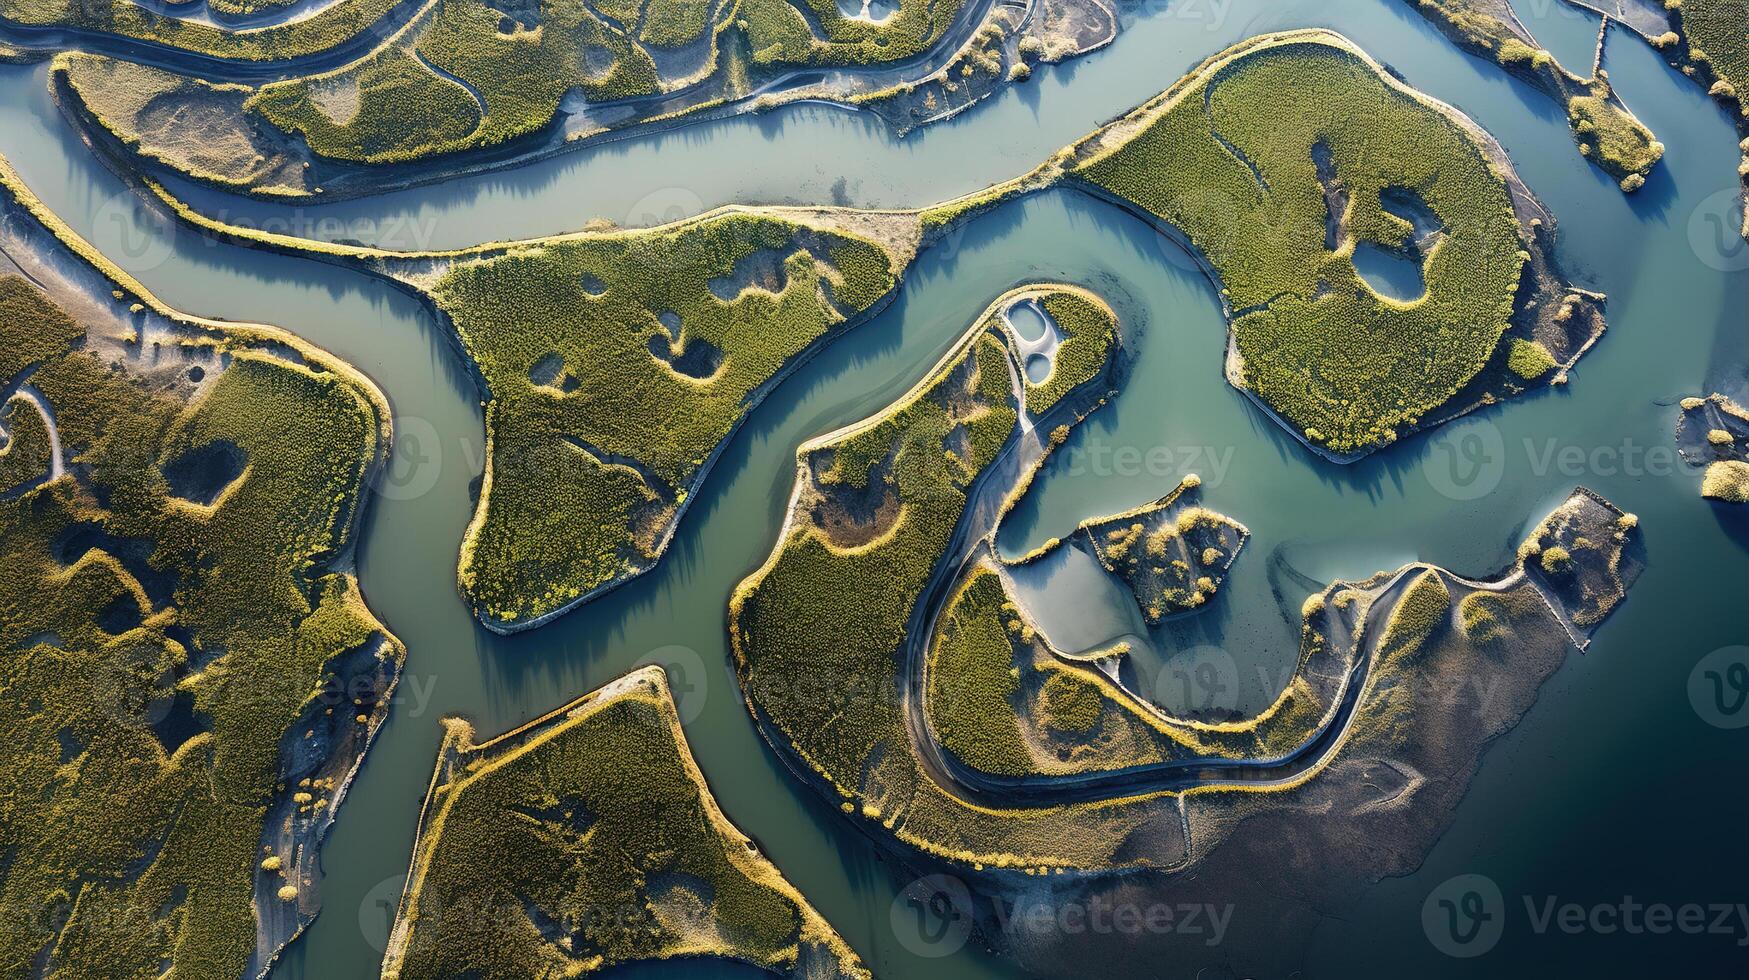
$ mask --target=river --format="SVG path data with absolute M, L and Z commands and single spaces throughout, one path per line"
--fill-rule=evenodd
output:
M 1587 653 L 1571 655 L 1522 725 L 1489 750 L 1452 827 L 1415 874 L 1377 884 L 1314 935 L 1304 976 L 1467 975 L 1477 964 L 1440 955 L 1422 931 L 1422 900 L 1455 874 L 1485 874 L 1505 894 L 1506 937 L 1490 958 L 1619 976 L 1662 969 L 1676 959 L 1743 963 L 1734 936 L 1574 936 L 1533 929 L 1525 902 L 1738 902 L 1721 869 L 1749 867 L 1742 772 L 1746 734 L 1708 725 L 1689 701 L 1689 674 L 1708 652 L 1749 640 L 1734 606 L 1749 578 L 1749 511 L 1724 511 L 1698 498 L 1698 478 L 1673 458 L 1677 398 L 1739 384 L 1749 353 L 1749 247 L 1734 239 L 1737 138 L 1724 115 L 1644 45 L 1616 30 L 1605 58 L 1619 93 L 1668 146 L 1668 157 L 1641 192 L 1628 199 L 1575 152 L 1561 111 L 1539 94 L 1458 51 L 1396 0 L 1197 0 L 1143 15 L 1109 49 L 1038 75 L 972 112 L 898 142 L 873 118 L 811 104 L 595 146 L 522 169 L 297 212 L 206 191 L 187 191 L 202 210 L 238 221 L 297 221 L 299 231 L 410 248 L 456 246 L 573 230 L 597 215 L 634 225 L 678 217 L 726 202 L 925 205 L 1025 172 L 1062 145 L 1160 91 L 1211 52 L 1265 29 L 1324 25 L 1341 31 L 1420 88 L 1463 109 L 1499 138 L 1560 224 L 1560 260 L 1577 283 L 1609 293 L 1609 331 L 1564 386 L 1491 410 L 1346 467 L 1318 461 L 1221 379 L 1224 326 L 1211 288 L 1168 240 L 1112 207 L 1064 190 L 1006 204 L 920 256 L 898 303 L 812 360 L 756 410 L 726 450 L 658 570 L 548 626 L 509 638 L 475 627 L 454 588 L 454 566 L 484 445 L 477 396 L 427 311 L 381 281 L 324 264 L 214 244 L 142 213 L 51 105 L 43 67 L 0 67 L 0 150 L 50 207 L 171 305 L 195 314 L 278 324 L 359 366 L 386 392 L 396 416 L 396 463 L 374 502 L 359 561 L 366 600 L 410 650 L 396 705 L 324 848 L 323 913 L 275 974 L 289 980 L 374 976 L 446 713 L 466 713 L 485 735 L 514 727 L 650 659 L 671 664 L 691 746 L 723 807 L 883 977 L 1018 977 L 1013 965 L 970 946 L 942 959 L 919 955 L 890 925 L 895 898 L 908 879 L 851 826 L 790 777 L 756 734 L 730 673 L 723 619 L 729 592 L 773 547 L 801 441 L 871 413 L 908 388 L 998 294 L 1039 278 L 1080 283 L 1104 294 L 1143 334 L 1127 390 L 1076 432 L 1002 532 L 1011 553 L 1168 492 L 1186 471 L 1202 475 L 1204 503 L 1247 524 L 1254 535 L 1211 610 L 1155 633 L 1137 661 L 1144 684 L 1172 709 L 1207 701 L 1248 710 L 1268 704 L 1296 657 L 1300 587 L 1273 598 L 1272 566 L 1325 582 L 1425 559 L 1478 579 L 1507 564 L 1524 528 L 1582 482 L 1642 518 L 1650 567 Z M 709 975 L 696 965 L 653 972 Z

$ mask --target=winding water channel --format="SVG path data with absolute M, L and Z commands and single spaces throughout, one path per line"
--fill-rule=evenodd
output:
M 948 198 L 1027 171 L 1062 145 L 1155 94 L 1214 50 L 1266 29 L 1327 25 L 1348 35 L 1419 88 L 1462 109 L 1498 137 L 1560 224 L 1560 259 L 1577 283 L 1609 293 L 1609 332 L 1561 388 L 1477 415 L 1347 467 L 1316 460 L 1220 377 L 1225 335 L 1216 298 L 1191 261 L 1155 231 L 1113 207 L 1063 190 L 1000 207 L 920 256 L 897 303 L 807 364 L 756 410 L 725 451 L 659 569 L 542 629 L 504 638 L 474 626 L 454 587 L 455 561 L 484 447 L 477 394 L 427 310 L 381 280 L 316 262 L 219 245 L 153 219 L 87 151 L 47 98 L 43 67 L 0 67 L 0 149 L 49 206 L 173 306 L 201 315 L 276 323 L 358 365 L 386 392 L 397 418 L 396 464 L 375 500 L 360 559 L 368 603 L 407 644 L 410 656 L 395 708 L 324 849 L 323 914 L 277 970 L 283 978 L 369 977 L 377 967 L 446 712 L 467 713 L 484 733 L 516 726 L 644 661 L 670 664 L 692 747 L 724 808 L 882 976 L 976 978 L 1020 975 L 1012 966 L 970 947 L 942 959 L 920 956 L 891 926 L 895 897 L 907 881 L 843 818 L 790 778 L 756 734 L 730 672 L 723 619 L 729 592 L 773 547 L 801 442 L 872 413 L 906 390 L 1007 288 L 1042 278 L 1101 292 L 1141 334 L 1129 384 L 1058 451 L 999 538 L 1009 554 L 1168 492 L 1187 471 L 1202 476 L 1204 503 L 1249 525 L 1254 535 L 1210 610 L 1154 631 L 1137 651 L 1136 677 L 1168 709 L 1266 706 L 1293 669 L 1300 601 L 1323 583 L 1423 559 L 1479 580 L 1508 564 L 1525 527 L 1582 483 L 1642 518 L 1650 565 L 1622 610 L 1551 679 L 1524 723 L 1488 752 L 1453 826 L 1417 873 L 1370 888 L 1349 917 L 1321 925 L 1304 975 L 1471 975 L 1427 943 L 1419 912 L 1429 890 L 1458 873 L 1486 874 L 1501 886 L 1514 920 L 1495 955 L 1620 975 L 1661 969 L 1695 949 L 1655 940 L 1591 943 L 1526 928 L 1522 900 L 1720 902 L 1717 869 L 1749 866 L 1742 821 L 1745 734 L 1706 725 L 1688 699 L 1689 673 L 1709 651 L 1749 641 L 1739 610 L 1749 570 L 1749 514 L 1710 506 L 1673 453 L 1677 398 L 1740 386 L 1749 356 L 1749 247 L 1734 237 L 1737 140 L 1725 116 L 1643 44 L 1613 31 L 1605 59 L 1621 95 L 1670 149 L 1642 192 L 1627 199 L 1573 150 L 1561 111 L 1545 98 L 1459 52 L 1396 0 L 1177 0 L 1138 19 L 1106 50 L 1039 76 L 953 121 L 895 141 L 876 120 L 813 104 L 603 144 L 510 171 L 317 208 L 293 209 L 177 186 L 207 213 L 310 235 L 416 249 L 573 231 L 595 216 L 644 225 L 730 202 L 916 206 Z M 1049 577 L 1053 637 L 1146 633 L 1069 571 Z M 1681 937 L 1723 956 L 1734 937 Z

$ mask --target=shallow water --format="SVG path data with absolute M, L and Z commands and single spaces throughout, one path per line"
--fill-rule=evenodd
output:
M 1379 296 L 1400 301 L 1413 301 L 1425 294 L 1426 288 L 1422 263 L 1406 254 L 1367 242 L 1361 242 L 1356 245 L 1353 260 L 1358 274 Z
M 1034 561 L 1009 569 L 1015 597 L 1052 645 L 1066 654 L 1086 653 L 1145 630 L 1132 593 L 1117 579 L 1108 573 L 1091 552 L 1071 542 Z
M 1595 12 L 1578 7 L 1563 0 L 1511 0 L 1511 6 L 1518 19 L 1531 33 L 1543 48 L 1549 51 L 1561 65 L 1580 77 L 1589 77 L 1594 61 L 1601 19 Z
M 380 488 L 359 563 L 366 598 L 411 652 L 396 707 L 324 850 L 323 915 L 286 957 L 282 978 L 368 977 L 379 960 L 445 713 L 465 712 L 487 733 L 513 727 L 646 661 L 670 664 L 692 747 L 724 808 L 884 977 L 1001 977 L 1019 971 L 971 946 L 943 959 L 920 956 L 890 925 L 903 877 L 842 817 L 792 780 L 757 737 L 729 672 L 723 621 L 728 592 L 772 547 L 801 441 L 873 412 L 907 389 L 994 298 L 1020 282 L 1056 278 L 1101 292 L 1142 335 L 1127 391 L 1076 431 L 1003 530 L 1003 550 L 1017 554 L 1092 518 L 1154 500 L 1195 471 L 1206 504 L 1249 525 L 1254 536 L 1210 611 L 1154 631 L 1159 661 L 1137 672 L 1184 683 L 1172 708 L 1219 698 L 1251 711 L 1271 700 L 1297 655 L 1298 605 L 1314 581 L 1363 576 L 1419 557 L 1479 577 L 1507 563 L 1524 526 L 1582 482 L 1642 517 L 1651 567 L 1586 655 L 1572 654 L 1523 724 L 1489 751 L 1453 826 L 1417 873 L 1367 889 L 1351 913 L 1318 929 L 1304 975 L 1471 975 L 1474 965 L 1436 952 L 1419 915 L 1428 892 L 1457 873 L 1487 874 L 1503 889 L 1509 925 L 1488 969 L 1541 961 L 1605 975 L 1744 961 L 1731 936 L 1573 936 L 1532 930 L 1522 901 L 1737 902 L 1720 870 L 1749 866 L 1741 824 L 1744 735 L 1705 725 L 1687 699 L 1688 674 L 1707 652 L 1749 639 L 1733 605 L 1749 572 L 1749 515 L 1708 505 L 1673 454 L 1674 399 L 1739 382 L 1749 351 L 1740 311 L 1749 307 L 1749 247 L 1713 229 L 1734 227 L 1736 137 L 1721 113 L 1642 45 L 1613 37 L 1607 58 L 1616 87 L 1670 149 L 1642 192 L 1627 199 L 1576 154 L 1558 108 L 1453 47 L 1396 0 L 1335 3 L 1177 2 L 1137 22 L 1108 50 L 1040 76 L 957 120 L 898 142 L 869 118 L 814 105 L 604 145 L 504 174 L 296 212 L 207 192 L 192 196 L 210 213 L 405 248 L 452 246 L 572 230 L 596 215 L 644 225 L 731 201 L 924 205 L 1024 172 L 1065 143 L 1159 91 L 1212 51 L 1267 28 L 1338 27 L 1417 86 L 1462 108 L 1498 136 L 1562 225 L 1561 256 L 1576 281 L 1610 293 L 1610 331 L 1563 387 L 1471 418 L 1346 468 L 1316 460 L 1221 379 L 1224 333 L 1214 291 L 1172 243 L 1115 209 L 1065 190 L 1007 205 L 923 254 L 895 305 L 809 363 L 757 410 L 727 449 L 657 571 L 543 629 L 505 639 L 475 628 L 455 592 L 453 569 L 483 446 L 477 394 L 422 306 L 373 278 L 315 263 L 213 244 L 144 215 L 48 104 L 41 69 L 0 67 L 0 147 L 47 204 L 171 304 L 194 313 L 277 323 L 353 362 L 384 388 L 397 416 L 396 464 Z M 1205 689 L 1202 663 L 1221 662 L 1221 692 Z
M 1031 303 L 1018 303 L 1003 312 L 1008 322 L 1023 341 L 1031 342 L 1041 340 L 1050 326 L 1046 315 L 1038 305 Z

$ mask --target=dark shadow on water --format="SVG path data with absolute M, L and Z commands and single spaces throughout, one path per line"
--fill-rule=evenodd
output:
M 1749 505 L 1740 505 L 1715 501 L 1707 501 L 1712 511 L 1714 519 L 1727 538 L 1741 550 L 1749 553 Z
M 1690 392 L 1699 395 L 1719 392 L 1742 402 L 1749 396 L 1749 332 L 1740 329 L 1740 321 L 1725 320 L 1715 333 L 1703 391 Z M 1726 291 L 1722 310 L 1741 310 L 1749 308 L 1749 272 L 1738 272 L 1727 276 Z M 1749 242 L 1742 242 L 1736 246 L 1749 251 Z
M 757 967 L 742 963 L 712 958 L 688 958 L 669 961 L 634 964 L 601 971 L 597 976 L 604 980 L 771 980 L 773 974 Z
M 764 111 L 702 121 L 658 133 L 643 133 L 568 150 L 524 165 L 497 169 L 377 195 L 327 202 L 300 203 L 290 213 L 306 226 L 305 237 L 335 237 L 319 230 L 325 225 L 356 228 L 373 227 L 392 239 L 380 242 L 386 247 L 403 251 L 466 246 L 507 237 L 501 234 L 447 235 L 436 241 L 422 222 L 473 221 L 465 211 L 499 197 L 530 199 L 553 193 L 593 167 L 614 168 L 613 162 L 646 150 L 653 140 L 677 155 L 720 146 L 735 133 L 753 129 L 766 141 L 775 143 L 796 137 L 791 128 L 862 129 L 885 140 L 889 127 L 871 113 L 819 103 L 802 103 Z M 285 205 L 253 199 L 165 174 L 165 185 L 197 210 L 244 224 L 287 220 Z M 820 203 L 800 200 L 693 200 L 682 213 L 659 215 L 660 221 L 676 220 L 724 203 Z M 567 209 L 571 218 L 543 233 L 556 234 L 574 230 L 594 216 L 624 223 L 629 217 L 623 213 L 589 214 Z
M 1013 91 L 1018 101 L 1029 109 L 1034 120 L 1038 120 L 1042 104 L 1041 86 L 1045 83 L 1046 76 L 1040 71 L 1047 66 L 1042 65 L 1035 67 L 1032 77 L 1026 81 L 1008 84 L 1008 88 Z M 1072 61 L 1060 66 L 1048 66 L 1050 72 L 1062 84 L 1068 84 L 1071 72 L 1061 70 L 1076 62 Z M 991 98 L 999 97 L 999 93 Z
M 419 324 L 420 342 L 409 346 L 422 351 L 451 387 L 453 394 L 471 402 L 479 397 L 472 371 L 462 363 L 449 327 L 440 324 L 429 301 L 383 278 L 362 271 L 306 257 L 229 246 L 183 225 L 177 225 L 172 243 L 177 257 L 213 273 L 192 273 L 193 282 L 210 275 L 228 276 L 270 284 L 290 282 L 325 292 L 336 304 L 355 296 L 366 302 L 377 323 L 351 324 L 361 339 L 356 346 L 346 342 L 351 336 L 311 337 L 306 329 L 294 333 L 345 360 L 378 383 L 395 408 L 396 395 L 393 386 L 385 383 L 379 364 L 390 357 L 403 358 L 409 352 L 403 348 L 388 348 L 367 333 L 409 319 Z M 263 310 L 254 320 L 279 327 L 271 311 Z M 214 316 L 213 310 L 189 309 L 187 303 L 172 303 L 195 315 Z M 149 271 L 138 274 L 150 289 L 154 275 Z
M 1669 165 L 1661 161 L 1647 176 L 1646 183 L 1638 190 L 1625 196 L 1633 213 L 1643 220 L 1652 220 L 1667 224 L 1671 219 L 1671 212 L 1680 194 Z M 1595 168 L 1589 168 L 1606 182 L 1614 183 Z

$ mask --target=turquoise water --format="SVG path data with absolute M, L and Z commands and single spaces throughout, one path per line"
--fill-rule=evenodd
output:
M 1595 56 L 1601 18 L 1591 10 L 1581 8 L 1562 0 L 1511 0 L 1510 4 L 1520 23 L 1526 27 L 1544 49 L 1548 50 L 1562 66 L 1581 77 L 1589 77 Z
M 1561 224 L 1561 259 L 1578 283 L 1610 293 L 1610 331 L 1564 387 L 1485 413 L 1349 467 L 1320 463 L 1220 379 L 1224 332 L 1214 293 L 1183 255 L 1151 229 L 1105 205 L 1063 191 L 1008 204 L 922 255 L 898 303 L 809 363 L 755 412 L 727 449 L 658 571 L 542 629 L 505 639 L 475 628 L 455 592 L 453 567 L 483 446 L 478 398 L 428 313 L 378 280 L 321 264 L 216 245 L 143 216 L 48 103 L 41 69 L 0 68 L 0 148 L 47 204 L 171 304 L 198 314 L 277 323 L 357 364 L 389 395 L 399 434 L 396 465 L 376 501 L 359 562 L 365 597 L 411 653 L 395 710 L 324 849 L 323 913 L 278 972 L 293 979 L 372 976 L 398 891 L 445 713 L 467 713 L 485 733 L 511 728 L 650 659 L 671 665 L 693 750 L 724 808 L 883 977 L 999 977 L 1024 973 L 972 944 L 945 959 L 923 958 L 895 934 L 890 915 L 907 876 L 784 771 L 755 733 L 729 671 L 722 620 L 729 590 L 771 550 L 801 441 L 873 412 L 911 385 L 995 297 L 1020 282 L 1057 278 L 1102 292 L 1142 334 L 1128 390 L 1075 434 L 1004 529 L 1003 548 L 1018 552 L 1093 518 L 1161 497 L 1188 471 L 1202 475 L 1204 502 L 1246 523 L 1254 534 L 1212 610 L 1155 632 L 1149 669 L 1168 701 L 1172 669 L 1219 652 L 1234 664 L 1233 706 L 1254 710 L 1272 699 L 1295 658 L 1299 591 L 1272 592 L 1274 565 L 1322 582 L 1425 559 L 1480 577 L 1507 563 L 1524 525 L 1582 482 L 1642 516 L 1651 567 L 1586 655 L 1571 655 L 1522 725 L 1489 751 L 1452 826 L 1418 872 L 1371 887 L 1313 933 L 1304 976 L 1520 974 L 1515 964 L 1553 964 L 1612 976 L 1699 961 L 1714 976 L 1747 961 L 1731 936 L 1536 935 L 1521 900 L 1738 902 L 1749 850 L 1742 833 L 1744 734 L 1705 725 L 1687 700 L 1689 671 L 1710 651 L 1749 639 L 1733 604 L 1749 569 L 1749 518 L 1698 499 L 1698 479 L 1670 458 L 1676 398 L 1741 382 L 1749 279 L 1749 248 L 1714 229 L 1734 226 L 1735 134 L 1721 113 L 1642 45 L 1614 38 L 1608 61 L 1617 88 L 1670 149 L 1665 165 L 1630 199 L 1578 157 L 1556 106 L 1449 45 L 1400 2 L 1174 3 L 1139 20 L 1107 51 L 1052 70 L 952 123 L 896 141 L 874 120 L 813 105 L 604 145 L 508 173 L 297 212 L 208 193 L 193 195 L 212 214 L 403 247 L 453 246 L 572 230 L 596 216 L 649 224 L 730 201 L 924 205 L 1027 171 L 1055 149 L 1162 89 L 1211 52 L 1264 29 L 1330 25 L 1496 134 Z M 1486 874 L 1506 895 L 1507 932 L 1495 952 L 1477 961 L 1447 958 L 1430 945 L 1419 914 L 1429 892 L 1457 874 Z M 1475 445 L 1490 462 L 1466 483 Z

